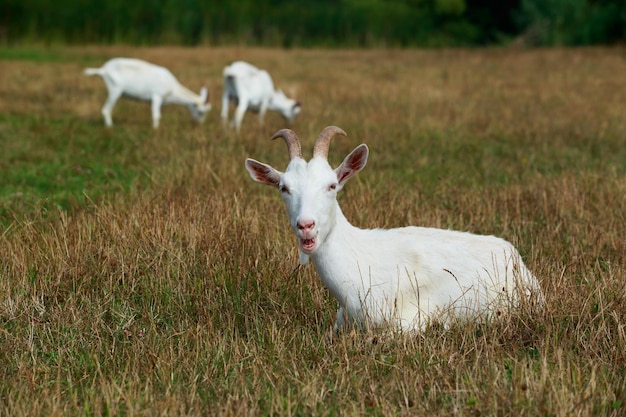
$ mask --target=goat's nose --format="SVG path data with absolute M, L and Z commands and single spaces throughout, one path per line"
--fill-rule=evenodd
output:
M 308 231 L 308 230 L 312 230 L 315 226 L 315 222 L 312 220 L 300 220 L 302 221 L 298 221 L 297 226 L 299 230 Z

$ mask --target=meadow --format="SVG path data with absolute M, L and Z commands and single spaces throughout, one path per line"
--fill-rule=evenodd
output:
M 145 48 L 97 47 L 0 48 L 0 411 L 0 416 L 288 415 L 527 416 L 618 416 L 626 414 L 626 52 L 625 48 L 539 49 L 346 50 L 233 48 Z M 299 266 L 296 245 L 278 191 L 252 182 L 242 162 L 249 156 L 283 169 L 289 161 L 284 143 L 268 139 L 285 124 L 277 114 L 269 112 L 262 127 L 254 114 L 246 114 L 240 136 L 222 129 L 219 117 L 223 66 L 237 58 L 271 70 L 276 85 L 303 102 L 303 111 L 292 127 L 302 139 L 304 155 L 309 158 L 315 136 L 327 125 L 338 125 L 349 134 L 332 142 L 329 160 L 336 165 L 360 142 L 370 146 L 369 165 L 340 192 L 340 205 L 350 221 L 360 227 L 393 227 L 411 224 L 499 235 L 514 243 L 546 292 L 545 310 L 523 308 L 511 315 L 487 321 L 462 321 L 447 329 L 435 323 L 419 335 L 385 336 L 352 332 L 328 338 L 338 304 L 321 284 L 312 264 Z M 208 85 L 213 106 L 203 126 L 193 124 L 186 108 L 163 107 L 160 130 L 152 130 L 149 105 L 120 99 L 113 113 L 114 127 L 105 128 L 99 111 L 107 95 L 102 80 L 81 73 L 113 56 L 134 56 L 167 66 L 191 90 Z

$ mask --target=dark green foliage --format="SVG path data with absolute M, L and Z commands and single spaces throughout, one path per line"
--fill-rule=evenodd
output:
M 520 28 L 533 38 L 530 42 L 543 45 L 587 45 L 618 41 L 626 39 L 626 3 L 620 0 L 607 0 L 603 1 L 585 0 L 521 0 L 519 10 L 513 12 Z
M 512 0 L 506 1 L 480 0 L 241 0 L 232 2 L 192 0 L 139 0 L 131 2 L 120 0 L 97 2 L 85 0 L 6 0 L 0 7 L 0 43 L 31 42 L 84 44 L 89 43 L 129 43 L 139 45 L 170 44 L 196 45 L 201 44 L 221 45 L 238 44 L 276 46 L 356 46 L 361 47 L 384 46 L 404 47 L 411 46 L 462 46 L 501 43 L 517 38 L 526 43 L 546 45 L 559 44 L 571 45 L 613 43 L 626 39 L 626 3 L 620 0 Z

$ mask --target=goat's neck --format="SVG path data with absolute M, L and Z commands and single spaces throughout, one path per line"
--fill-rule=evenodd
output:
M 176 84 L 176 86 L 172 90 L 172 94 L 167 99 L 168 102 L 172 103 L 188 105 L 199 105 L 201 100 L 200 96 L 180 84 Z
M 283 112 L 283 107 L 276 105 L 275 101 L 272 96 L 272 99 L 269 100 L 268 105 L 268 109 L 273 111 L 277 111 L 281 113 Z
M 358 261 L 360 249 L 359 244 L 364 240 L 360 235 L 364 231 L 351 225 L 338 207 L 337 208 L 334 224 L 330 225 L 330 232 L 320 244 L 318 250 L 311 254 L 311 259 L 323 283 L 342 306 L 350 305 L 350 310 L 357 309 L 358 299 L 358 293 L 355 299 L 355 293 L 360 287 L 360 275 L 353 269 L 358 266 Z
M 284 100 L 276 100 L 273 98 L 278 95 L 278 91 L 274 91 L 274 92 L 271 99 L 269 100 L 268 107 L 269 110 L 276 111 L 280 113 L 286 118 L 289 111 L 289 107 L 285 107 L 283 104 Z M 276 104 L 278 102 L 276 101 L 280 101 L 281 103 L 280 105 Z
M 341 210 L 337 203 L 335 215 L 332 223 L 328 225 L 329 231 L 320 243 L 320 247 L 318 251 L 310 256 L 316 266 L 318 265 L 318 262 L 325 262 L 324 259 L 331 258 L 335 256 L 342 256 L 346 249 L 351 248 L 357 240 L 355 237 L 361 230 L 350 223 Z

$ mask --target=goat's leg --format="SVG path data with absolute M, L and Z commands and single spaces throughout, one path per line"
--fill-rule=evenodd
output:
M 237 132 L 239 132 L 241 128 L 242 121 L 245 113 L 247 109 L 247 100 L 244 100 L 240 98 L 239 101 L 238 105 L 235 111 L 234 122 Z
M 261 105 L 259 109 L 259 115 L 258 113 L 259 120 L 259 124 L 262 128 L 264 125 L 264 118 L 268 108 L 269 104 L 269 102 L 264 100 L 264 101 L 261 102 Z
M 228 122 L 229 104 L 230 106 L 229 95 L 225 92 L 222 97 L 222 103 L 221 116 L 222 124 L 223 128 L 227 128 Z
M 338 311 L 336 316 L 336 320 L 332 329 L 336 332 L 340 331 L 346 328 L 349 324 L 349 319 L 346 312 L 345 312 L 343 307 L 340 307 Z
M 159 95 L 155 95 L 152 97 L 151 108 L 152 110 L 153 128 L 156 129 L 159 127 L 159 123 L 161 116 L 160 108 L 161 108 L 162 103 L 162 99 Z
M 108 127 L 112 127 L 112 110 L 115 105 L 117 101 L 122 95 L 122 91 L 118 89 L 109 89 L 108 93 L 108 97 L 103 107 L 102 108 L 101 112 L 104 118 L 105 125 Z

